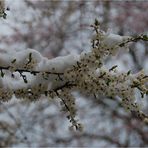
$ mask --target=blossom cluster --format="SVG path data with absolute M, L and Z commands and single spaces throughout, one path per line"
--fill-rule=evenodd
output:
M 135 88 L 139 90 L 141 94 L 141 97 L 148 93 L 145 83 L 148 82 L 148 76 L 144 74 L 143 70 L 136 74 L 131 74 L 130 71 L 123 73 L 118 72 L 116 64 L 108 70 L 104 65 L 104 60 L 109 56 L 113 56 L 117 53 L 120 48 L 127 48 L 128 42 L 134 42 L 140 40 L 148 41 L 146 35 L 135 36 L 137 37 L 121 36 L 107 33 L 102 31 L 97 20 L 95 22 L 92 26 L 94 30 L 94 35 L 91 42 L 92 44 L 92 48 L 90 52 L 84 52 L 79 55 L 70 55 L 62 57 L 58 57 L 50 60 L 46 58 L 41 56 L 40 53 L 32 49 L 29 49 L 24 51 L 11 53 L 7 53 L 0 55 L 0 70 L 1 74 L 0 83 L 0 101 L 7 101 L 11 99 L 13 94 L 17 99 L 27 99 L 31 101 L 35 101 L 43 97 L 43 95 L 51 99 L 59 99 L 61 103 L 61 110 L 64 111 L 67 117 L 72 124 L 71 128 L 82 130 L 82 126 L 76 118 L 76 111 L 75 99 L 71 92 L 77 91 L 83 94 L 102 95 L 113 98 L 120 97 L 122 104 L 125 109 L 130 111 L 136 113 L 138 117 L 142 120 L 147 121 L 148 117 L 141 111 L 140 107 L 136 101 L 134 92 Z

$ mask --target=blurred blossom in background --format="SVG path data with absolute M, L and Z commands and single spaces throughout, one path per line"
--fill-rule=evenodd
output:
M 90 26 L 94 21 L 95 18 L 98 18 L 101 24 L 101 29 L 122 35 L 133 35 L 145 33 L 148 33 L 148 1 L 99 1 L 101 0 L 90 1 L 76 0 L 78 1 L 42 0 L 6 0 L 6 4 L 11 9 L 7 13 L 7 19 L 0 19 L 0 52 L 10 52 L 14 50 L 26 50 L 30 48 L 38 50 L 43 55 L 49 58 L 53 58 L 62 55 L 66 55 L 70 53 L 80 53 L 83 51 L 89 51 L 91 46 L 90 42 L 92 34 L 92 30 Z M 39 147 L 60 146 L 68 147 L 75 146 L 109 146 L 122 147 L 139 146 L 148 147 L 148 127 L 139 121 L 136 120 L 130 113 L 126 113 L 122 108 L 119 101 L 108 98 L 104 99 L 101 95 L 97 101 L 93 96 L 82 96 L 79 94 L 74 94 L 78 97 L 76 101 L 78 112 L 78 117 L 84 125 L 84 132 L 82 133 L 71 131 L 68 130 L 69 123 L 61 111 L 57 102 L 49 102 L 47 98 L 45 98 L 41 101 L 33 103 L 29 103 L 25 101 L 19 101 L 14 98 L 8 103 L 0 104 L 0 146 L 13 146 L 17 147 L 24 146 L 35 146 Z M 106 59 L 106 67 L 111 67 L 117 64 L 120 71 L 126 71 L 130 70 L 134 73 L 142 69 L 148 74 L 148 54 L 147 43 L 139 42 L 132 45 L 129 53 L 120 51 L 117 57 Z M 143 103 L 143 111 L 148 114 L 148 100 L 147 97 Z M 136 93 L 137 98 L 141 97 L 140 94 Z

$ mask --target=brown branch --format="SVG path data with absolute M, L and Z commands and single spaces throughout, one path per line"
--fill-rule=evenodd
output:
M 124 45 L 130 42 L 136 42 L 140 40 L 144 41 L 148 41 L 148 36 L 146 35 L 137 35 L 139 36 L 132 37 L 123 42 L 118 45 L 119 46 L 121 47 L 126 46 Z
M 35 75 L 36 74 L 42 73 L 42 71 L 41 71 L 28 70 L 24 69 L 15 69 L 15 72 L 24 73 L 22 72 L 27 72 Z M 58 76 L 63 75 L 63 73 L 51 72 L 47 71 L 43 71 L 44 72 L 47 74 L 51 74 L 58 75 Z M 4 67 L 5 66 L 0 66 L 0 69 L 3 70 L 9 70 L 10 66 Z

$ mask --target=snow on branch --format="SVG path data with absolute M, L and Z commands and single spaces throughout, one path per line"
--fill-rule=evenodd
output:
M 126 36 L 121 36 L 104 32 L 100 28 L 99 24 L 97 20 L 95 20 L 94 24 L 90 26 L 94 29 L 94 35 L 91 42 L 92 44 L 92 48 L 90 52 L 84 52 L 79 55 L 71 55 L 63 56 L 52 59 L 48 59 L 44 57 L 38 52 L 32 49 L 28 49 L 24 51 L 15 52 L 11 53 L 0 53 L 0 101 L 2 102 L 10 100 L 14 94 L 17 99 L 27 99 L 31 101 L 35 101 L 39 99 L 43 96 L 54 99 L 58 97 L 61 103 L 62 109 L 67 115 L 67 117 L 72 124 L 72 128 L 74 127 L 75 129 L 82 130 L 82 126 L 76 119 L 76 114 L 75 99 L 71 92 L 76 91 L 85 94 L 91 94 L 97 96 L 102 95 L 114 98 L 117 96 L 121 99 L 122 104 L 125 109 L 130 111 L 136 115 L 140 119 L 146 122 L 148 121 L 148 116 L 141 111 L 140 107 L 135 100 L 135 96 L 134 92 L 135 88 L 139 90 L 143 98 L 148 92 L 148 90 L 145 85 L 148 80 L 148 76 L 144 74 L 143 70 L 136 74 L 133 74 L 129 71 L 125 73 L 120 73 L 116 70 L 117 68 L 117 64 L 109 69 L 105 67 L 103 61 L 109 56 L 117 55 L 116 54 L 120 49 L 124 49 L 128 48 L 128 43 L 132 42 L 136 42 L 140 40 L 148 41 L 148 37 L 145 35 L 139 35 L 134 37 Z

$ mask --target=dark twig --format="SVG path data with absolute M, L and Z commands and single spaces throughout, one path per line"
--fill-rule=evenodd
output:
M 28 70 L 24 69 L 15 69 L 15 72 L 24 73 L 22 72 L 27 72 L 33 74 L 38 74 L 43 72 L 41 71 Z M 44 73 L 49 74 L 59 75 L 57 76 L 62 75 L 63 75 L 63 73 L 53 72 L 48 72 L 48 71 Z M 10 66 L 4 67 L 5 66 L 0 66 L 0 69 L 3 70 L 9 70 Z

